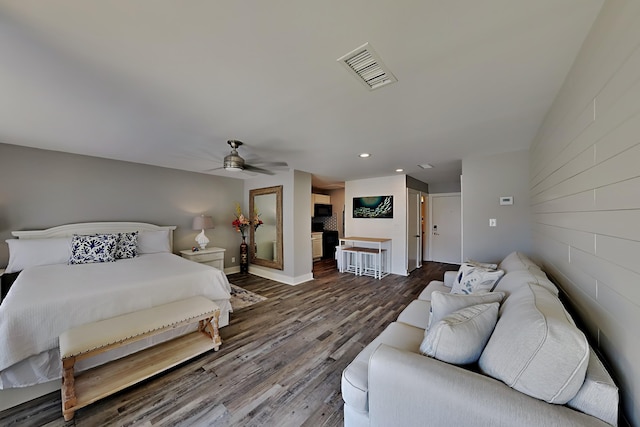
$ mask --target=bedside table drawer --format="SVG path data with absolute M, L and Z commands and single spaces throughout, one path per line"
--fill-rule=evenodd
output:
M 189 256 L 188 258 L 193 261 L 201 263 L 208 262 L 216 260 L 220 260 L 224 258 L 224 254 L 220 253 L 207 253 L 199 254 L 195 253 L 195 254 Z

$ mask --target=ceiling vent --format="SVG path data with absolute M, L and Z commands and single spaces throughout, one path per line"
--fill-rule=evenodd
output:
M 371 90 L 377 89 L 392 83 L 397 82 L 396 78 L 385 65 L 369 43 L 365 44 L 336 60 L 341 63 L 362 83 Z

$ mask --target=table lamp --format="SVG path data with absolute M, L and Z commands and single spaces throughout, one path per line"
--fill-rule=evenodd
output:
M 201 249 L 205 249 L 207 244 L 209 243 L 209 239 L 206 236 L 204 230 L 207 229 L 214 229 L 212 218 L 211 216 L 200 215 L 194 218 L 193 221 L 192 229 L 201 231 L 195 238 L 196 242 L 200 245 Z

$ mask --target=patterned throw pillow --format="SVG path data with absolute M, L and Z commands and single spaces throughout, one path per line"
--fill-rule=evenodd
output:
M 71 256 L 68 264 L 80 264 L 106 262 L 115 262 L 115 252 L 118 238 L 118 234 L 98 234 L 96 235 L 74 235 L 72 239 L 71 248 Z
M 469 263 L 463 263 L 460 268 L 457 276 L 452 288 L 451 293 L 456 294 L 468 294 L 484 292 L 489 292 L 494 288 L 497 282 L 504 274 L 504 270 L 494 270 Z
M 115 259 L 124 259 L 135 258 L 137 255 L 137 241 L 138 231 L 127 233 L 118 233 L 118 237 L 115 255 Z

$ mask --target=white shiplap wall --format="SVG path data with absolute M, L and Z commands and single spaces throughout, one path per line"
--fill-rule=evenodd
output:
M 640 1 L 607 1 L 582 48 L 530 151 L 530 186 L 533 245 L 535 254 L 561 285 L 587 327 L 590 335 L 611 364 L 613 372 L 620 386 L 625 416 L 632 425 L 640 425 L 640 298 Z

